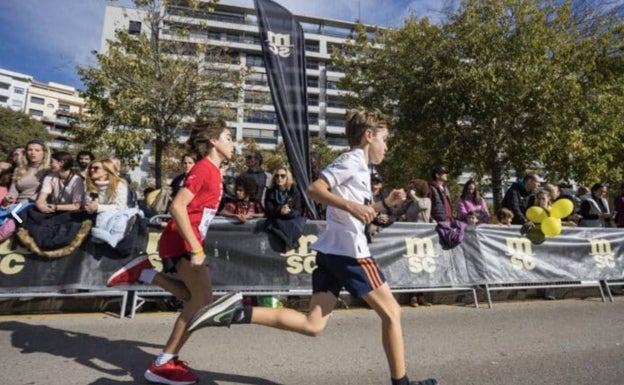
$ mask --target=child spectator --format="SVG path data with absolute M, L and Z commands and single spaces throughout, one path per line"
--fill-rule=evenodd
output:
M 500 225 L 511 225 L 513 220 L 514 215 L 512 211 L 506 208 L 502 208 L 498 210 L 497 215 L 497 219 Z
M 264 212 L 261 204 L 255 198 L 256 186 L 254 178 L 252 176 L 245 174 L 241 174 L 235 178 L 235 197 L 231 202 L 227 203 L 219 215 L 223 216 L 236 218 L 242 223 L 244 223 L 251 219 L 260 218 L 264 217 Z
M 471 211 L 467 213 L 465 218 L 468 225 L 477 225 L 479 222 L 479 217 L 477 212 L 475 211 Z

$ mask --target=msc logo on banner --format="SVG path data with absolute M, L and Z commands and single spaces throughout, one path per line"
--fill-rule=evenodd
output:
M 290 39 L 290 35 L 284 34 L 274 33 L 270 31 L 267 31 L 267 43 L 271 52 L 281 57 L 289 57 L 291 54 L 291 49 L 293 46 Z
M 291 250 L 286 253 L 281 254 L 282 256 L 287 258 L 286 263 L 287 265 L 286 270 L 291 274 L 299 274 L 303 272 L 310 274 L 316 269 L 315 259 L 316 255 L 316 251 L 311 249 L 310 247 L 317 239 L 317 235 L 303 235 L 298 239 L 299 247 Z
M 428 273 L 432 273 L 436 271 L 435 251 L 433 243 L 430 238 L 420 238 L 414 237 L 405 239 L 406 245 L 406 253 L 402 256 L 408 259 L 409 270 L 414 273 L 420 273 L 424 271 Z
M 596 238 L 590 240 L 591 251 L 590 253 L 595 263 L 596 267 L 600 269 L 607 268 L 614 268 L 615 266 L 614 255 L 611 247 L 611 243 L 604 239 Z
M 19 274 L 24 268 L 26 260 L 24 256 L 28 251 L 20 247 L 18 250 L 11 250 L 10 246 L 11 244 L 11 239 L 7 239 L 6 241 L 0 244 L 0 275 L 12 275 Z
M 510 260 L 514 269 L 519 270 L 531 270 L 535 269 L 536 265 L 533 252 L 532 251 L 532 245 L 530 240 L 526 238 L 506 238 L 507 251 L 506 255 L 510 257 Z

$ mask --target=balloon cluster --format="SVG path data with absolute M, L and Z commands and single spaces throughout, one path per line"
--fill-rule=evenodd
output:
M 532 206 L 527 209 L 526 214 L 527 219 L 536 224 L 540 224 L 541 232 L 548 237 L 553 237 L 559 235 L 562 230 L 562 226 L 561 219 L 567 217 L 573 213 L 574 207 L 574 203 L 569 199 L 563 199 L 556 200 L 549 209 L 545 209 L 539 206 Z

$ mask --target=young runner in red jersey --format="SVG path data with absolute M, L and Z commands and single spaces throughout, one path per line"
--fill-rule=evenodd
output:
M 191 153 L 195 153 L 199 160 L 186 176 L 183 186 L 173 200 L 170 210 L 172 219 L 164 230 L 159 241 L 159 255 L 163 262 L 163 274 L 155 271 L 145 255 L 131 261 L 111 276 L 107 286 L 114 286 L 121 283 L 143 282 L 157 285 L 170 292 L 186 303 L 175 323 L 170 336 L 163 350 L 150 365 L 144 375 L 147 380 L 154 383 L 173 385 L 189 385 L 197 382 L 199 377 L 190 371 L 184 362 L 178 359 L 178 354 L 190 334 L 185 330 L 191 317 L 198 309 L 212 301 L 212 290 L 210 272 L 205 262 L 206 256 L 203 249 L 203 242 L 210 223 L 216 214 L 222 195 L 222 179 L 220 169 L 221 162 L 230 159 L 234 150 L 234 144 L 229 130 L 223 120 L 212 118 L 194 125 L 187 144 Z M 179 279 L 169 276 L 171 272 L 176 272 Z

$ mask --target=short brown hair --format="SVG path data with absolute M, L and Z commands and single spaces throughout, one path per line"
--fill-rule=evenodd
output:
M 390 129 L 390 125 L 391 121 L 389 116 L 376 109 L 370 111 L 363 108 L 355 109 L 347 111 L 345 132 L 349 146 L 354 147 L 360 144 L 363 134 L 370 128 L 375 135 L 380 129 Z
M 198 118 L 196 122 L 191 127 L 191 133 L 187 142 L 189 152 L 195 154 L 195 159 L 203 158 L 208 155 L 209 152 L 213 146 L 209 139 L 215 139 L 219 137 L 223 131 L 227 129 L 227 125 L 223 119 L 215 117 L 211 117 L 209 118 Z
M 413 181 L 412 181 L 411 185 L 414 190 L 417 197 L 425 197 L 427 196 L 429 191 L 429 187 L 428 182 L 423 179 L 417 179 Z
M 497 213 L 497 218 L 498 220 L 507 219 L 505 218 L 513 219 L 514 215 L 512 211 L 506 208 L 501 208 Z

